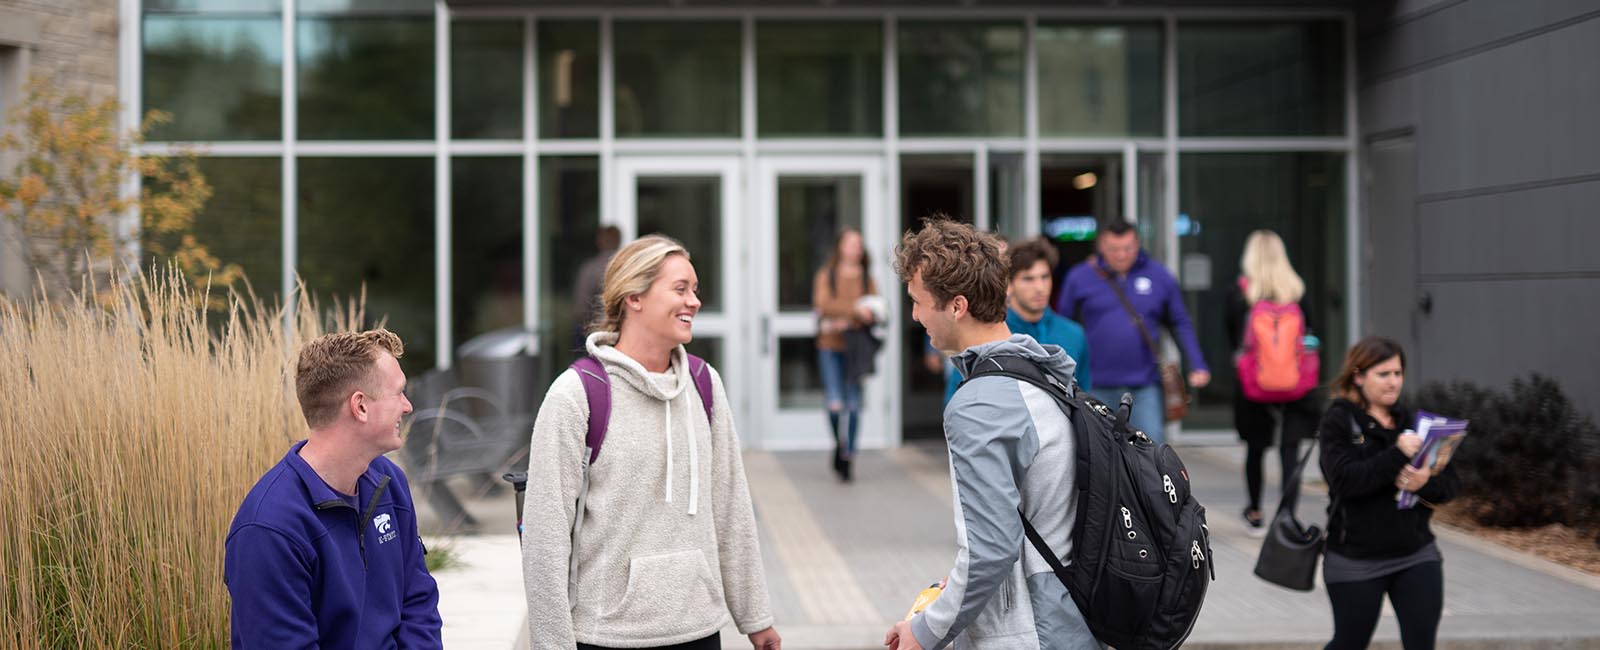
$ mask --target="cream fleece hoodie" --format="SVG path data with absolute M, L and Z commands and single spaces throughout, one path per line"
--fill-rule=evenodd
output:
M 592 470 L 578 546 L 573 549 L 571 533 L 580 485 L 589 410 L 578 374 L 570 368 L 554 381 L 538 413 L 531 440 L 522 550 L 532 649 L 572 650 L 577 642 L 614 647 L 645 647 L 677 644 L 713 635 L 732 618 L 741 633 L 750 634 L 773 625 L 750 497 L 727 395 L 719 375 L 710 367 L 715 402 L 711 423 L 689 376 L 684 348 L 675 349 L 668 372 L 652 373 L 614 348 L 616 333 L 595 333 L 588 338 L 587 350 L 605 366 L 613 389 L 609 430 Z M 576 597 L 569 599 L 569 562 L 576 556 Z

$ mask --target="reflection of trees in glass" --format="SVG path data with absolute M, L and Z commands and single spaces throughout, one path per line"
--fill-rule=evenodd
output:
M 523 322 L 523 240 L 521 213 L 522 198 L 521 159 L 508 157 L 480 158 L 455 158 L 452 162 L 452 331 L 457 345 L 478 334 L 505 327 L 520 326 Z
M 1344 26 L 1339 20 L 1290 24 L 1181 24 L 1178 33 L 1179 127 L 1182 135 L 1225 136 L 1335 135 L 1343 132 L 1344 84 Z
M 433 21 L 431 17 L 358 17 L 301 19 L 298 29 L 300 101 L 299 136 L 311 139 L 429 139 L 433 138 L 434 102 Z
M 1059 24 L 1037 27 L 1040 133 L 1052 135 L 1159 135 L 1162 127 L 1162 29 L 1159 24 L 1133 25 Z
M 541 20 L 538 25 L 539 61 L 539 100 L 540 136 L 550 138 L 598 138 L 599 106 L 598 93 L 599 31 L 598 21 Z
M 615 125 L 617 135 L 736 136 L 740 133 L 740 25 L 736 22 L 701 22 L 667 21 L 646 23 L 619 21 L 615 26 L 616 74 Z
M 192 233 L 218 258 L 238 265 L 255 293 L 263 299 L 282 294 L 282 261 L 281 162 L 275 158 L 237 158 L 203 157 L 198 159 L 199 168 L 213 189 L 212 197 L 194 218 Z M 178 241 L 174 235 L 165 235 L 162 240 L 169 251 Z
M 882 131 L 882 28 L 879 22 L 819 23 L 801 21 L 784 24 L 761 23 L 757 27 L 757 60 L 758 126 L 762 136 L 809 135 L 880 135 Z
M 544 157 L 540 161 L 540 206 L 539 210 L 540 280 L 539 292 L 541 322 L 539 326 L 546 378 L 552 378 L 576 358 L 577 340 L 575 333 L 579 328 L 573 294 L 578 270 L 584 261 L 596 254 L 596 233 L 598 228 L 600 185 L 597 159 L 593 157 L 562 157 Z
M 408 350 L 401 363 L 408 373 L 433 367 L 435 344 L 435 278 L 433 192 L 433 160 L 429 158 L 352 159 L 348 158 L 307 158 L 299 160 L 298 271 L 308 291 L 326 303 L 329 298 L 350 299 L 366 292 L 367 327 L 387 318 L 387 327 L 402 337 Z
M 453 22 L 451 29 L 451 128 L 453 137 L 479 139 L 516 139 L 522 136 L 522 91 L 523 25 L 521 20 L 471 20 Z
M 197 16 L 149 16 L 144 19 L 144 100 L 147 107 L 172 113 L 174 119 L 151 130 L 152 140 L 236 140 L 275 139 L 281 136 L 281 23 L 277 17 L 245 18 Z
M 1022 29 L 1020 25 L 983 25 L 936 23 L 908 23 L 901 26 L 898 39 L 900 63 L 899 87 L 901 131 L 906 134 L 953 135 L 1019 135 L 1022 131 Z

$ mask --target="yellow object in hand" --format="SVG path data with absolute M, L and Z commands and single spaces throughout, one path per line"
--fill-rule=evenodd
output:
M 941 581 L 930 586 L 919 593 L 904 620 L 908 621 L 912 619 L 916 614 L 921 612 L 938 599 L 942 592 L 944 583 L 945 582 Z

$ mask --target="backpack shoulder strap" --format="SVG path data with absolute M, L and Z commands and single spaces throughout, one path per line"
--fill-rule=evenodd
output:
M 585 446 L 589 453 L 588 461 L 591 465 L 597 458 L 607 432 L 611 407 L 611 389 L 608 376 L 600 361 L 591 356 L 585 356 L 572 363 L 570 367 L 577 372 L 584 388 L 589 409 L 589 418 Z
M 998 355 L 984 358 L 973 370 L 972 375 L 963 377 L 962 386 L 976 378 L 988 376 L 1003 376 L 1034 385 L 1054 397 L 1064 408 L 1074 406 L 1072 400 L 1080 391 L 1075 382 L 1068 386 L 1030 360 L 1017 355 Z
M 707 417 L 708 423 L 713 421 L 714 393 L 708 364 L 704 359 L 692 354 L 687 354 L 688 368 L 690 375 L 696 389 L 700 396 Z

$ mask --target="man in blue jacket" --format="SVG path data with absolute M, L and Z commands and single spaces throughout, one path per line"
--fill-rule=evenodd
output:
M 406 379 L 396 359 L 404 352 L 400 338 L 385 329 L 327 334 L 306 345 L 297 359 L 296 393 L 311 431 L 307 440 L 293 444 L 286 455 L 258 481 L 245 498 L 226 537 L 224 579 L 232 598 L 232 648 L 343 648 L 402 649 L 442 647 L 437 585 L 427 570 L 410 492 L 403 472 L 382 454 L 401 448 L 400 423 L 413 408 L 404 394 Z
M 1056 306 L 1057 312 L 1082 324 L 1086 332 L 1096 387 L 1092 392 L 1107 404 L 1116 404 L 1123 393 L 1132 393 L 1135 401 L 1130 423 L 1158 443 L 1164 441 L 1165 413 L 1158 358 L 1145 336 L 1159 341 L 1162 325 L 1171 329 L 1189 363 L 1188 384 L 1197 389 L 1209 383 L 1210 375 L 1185 308 L 1180 289 L 1172 273 L 1141 250 L 1138 235 L 1132 224 L 1122 220 L 1113 220 L 1101 226 L 1096 241 L 1097 256 L 1070 268 Z
M 1028 335 L 1040 343 L 1060 346 L 1076 363 L 1075 377 L 1081 388 L 1089 389 L 1093 388 L 1090 355 L 1084 329 L 1080 324 L 1051 310 L 1049 301 L 1053 286 L 1054 269 L 1059 260 L 1059 254 L 1050 242 L 1041 237 L 1014 243 L 1009 247 L 1010 269 L 1006 323 L 1012 333 Z

